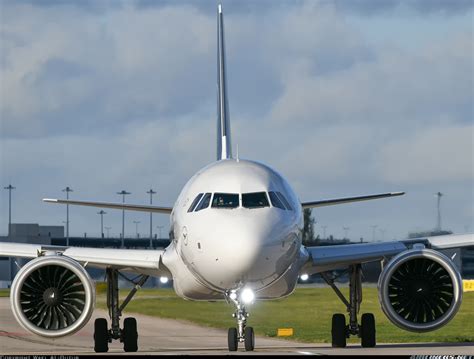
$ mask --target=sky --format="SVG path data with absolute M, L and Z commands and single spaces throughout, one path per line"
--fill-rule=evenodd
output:
M 442 227 L 457 233 L 474 232 L 473 100 L 474 96 L 474 11 L 472 1 L 323 0 L 319 1 L 224 0 L 229 105 L 234 153 L 238 144 L 240 157 L 263 162 L 280 172 L 293 187 L 302 202 L 391 191 L 407 191 L 402 197 L 314 209 L 315 232 L 342 237 L 346 226 L 349 239 L 384 240 L 407 237 L 410 231 L 432 230 L 436 225 L 436 192 L 441 191 Z M 17 223 L 39 223 L 43 225 L 63 225 L 66 220 L 66 207 L 42 203 L 41 198 L 65 198 L 62 188 L 73 187 L 72 199 L 119 202 L 121 189 L 132 193 L 125 199 L 130 203 L 148 203 L 147 189 L 155 189 L 154 204 L 172 206 L 187 180 L 200 169 L 216 159 L 216 1 L 131 1 L 0 0 L 0 184 L 4 187 L 11 183 L 17 188 L 12 192 L 12 222 Z M 100 232 L 99 208 L 70 207 L 70 236 L 97 236 Z M 126 235 L 134 235 L 137 227 L 143 238 L 149 234 L 149 214 L 126 212 Z M 121 211 L 108 210 L 103 221 L 115 237 L 121 232 Z M 8 221 L 8 191 L 2 189 L 0 205 L 0 234 L 6 234 Z M 165 215 L 154 214 L 154 233 L 167 233 L 170 219 Z

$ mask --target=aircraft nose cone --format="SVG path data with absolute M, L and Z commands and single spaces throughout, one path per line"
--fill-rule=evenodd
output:
M 263 226 L 258 223 L 247 221 L 243 221 L 237 225 L 228 225 L 223 221 L 215 226 L 215 228 L 206 241 L 206 246 L 202 248 L 203 260 L 199 265 L 199 271 L 203 277 L 217 287 L 229 289 L 248 282 L 270 277 L 275 271 L 275 266 L 272 261 L 276 238 L 274 230 L 271 226 Z

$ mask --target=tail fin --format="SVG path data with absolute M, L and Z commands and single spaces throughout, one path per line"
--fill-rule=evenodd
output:
M 218 20 L 217 24 L 218 38 L 217 36 L 218 44 L 217 62 L 218 68 L 217 79 L 218 77 L 217 88 L 218 93 L 217 96 L 218 104 L 217 111 L 218 115 L 217 117 L 218 121 L 217 128 L 217 160 L 232 158 L 230 121 L 229 116 L 227 95 L 226 76 L 225 51 L 224 44 L 224 28 L 222 6 L 220 3 L 218 6 Z

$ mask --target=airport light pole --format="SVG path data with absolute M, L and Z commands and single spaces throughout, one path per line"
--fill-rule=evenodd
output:
M 164 226 L 162 224 L 161 226 L 157 226 L 157 227 L 159 230 L 159 239 L 161 239 L 161 234 L 162 234 L 161 230 Z
M 125 210 L 123 207 L 122 214 L 122 228 L 121 243 L 121 247 L 124 248 L 124 234 L 125 224 L 124 226 L 125 220 Z M 122 192 L 117 192 L 117 194 L 122 195 L 122 202 L 124 205 L 125 201 L 125 196 L 131 194 L 131 193 L 124 190 L 120 191 Z
M 101 238 L 104 238 L 104 232 L 103 219 L 103 215 L 108 213 L 102 210 L 101 210 L 96 214 L 99 214 L 101 217 Z
M 106 229 L 107 233 L 107 238 L 109 238 L 109 230 L 113 227 L 106 227 L 108 226 L 104 227 Z
M 67 214 L 66 223 L 66 245 L 69 246 L 69 204 L 66 204 L 66 216 Z M 74 191 L 73 190 L 73 189 L 68 186 L 66 188 L 61 191 L 66 192 L 66 199 L 69 200 L 69 193 Z
M 134 224 L 135 222 L 136 228 L 136 237 L 139 238 L 138 229 L 138 223 L 139 225 L 140 221 L 133 221 Z
M 11 191 L 15 189 L 17 189 L 10 184 L 9 185 L 9 186 L 3 188 L 9 191 L 9 219 L 8 232 L 8 236 L 10 236 L 11 218 Z
M 152 248 L 152 238 L 153 234 L 152 225 L 152 212 L 150 212 L 150 248 Z M 148 193 L 150 196 L 150 204 L 151 206 L 153 202 L 151 201 L 153 200 L 152 196 L 157 193 L 151 187 L 150 190 L 145 193 Z
M 372 242 L 375 242 L 375 229 L 379 226 L 375 225 L 370 226 L 372 227 Z
M 438 192 L 435 194 L 437 197 L 437 225 L 436 229 L 438 232 L 441 231 L 441 216 L 440 205 L 441 197 L 445 195 L 444 194 L 440 192 Z
M 351 227 L 343 227 L 343 229 L 345 232 L 345 234 L 344 239 L 348 239 L 348 232 L 350 228 Z
M 323 229 L 323 238 L 326 239 L 326 231 L 327 225 L 323 225 L 322 227 Z

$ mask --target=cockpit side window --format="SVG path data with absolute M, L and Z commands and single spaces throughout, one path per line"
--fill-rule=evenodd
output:
M 201 201 L 195 210 L 195 212 L 205 209 L 209 207 L 209 205 L 211 198 L 212 194 L 210 193 L 206 193 L 203 197 Z
M 269 204 L 268 199 L 265 192 L 255 192 L 253 193 L 246 193 L 242 194 L 242 206 L 246 208 L 254 208 L 265 207 L 269 207 Z
M 286 209 L 284 205 L 275 192 L 269 192 L 269 195 L 271 202 L 274 208 L 275 207 L 279 208 L 283 210 L 285 210 Z
M 278 196 L 285 205 L 285 207 L 289 210 L 293 210 L 292 206 L 290 204 L 283 194 L 280 192 L 276 192 Z
M 199 202 L 199 201 L 202 197 L 204 193 L 199 193 L 194 200 L 189 208 L 187 212 L 193 212 L 195 208 Z
M 235 208 L 239 207 L 239 196 L 238 194 L 228 193 L 215 193 L 213 198 L 212 205 L 213 208 Z

